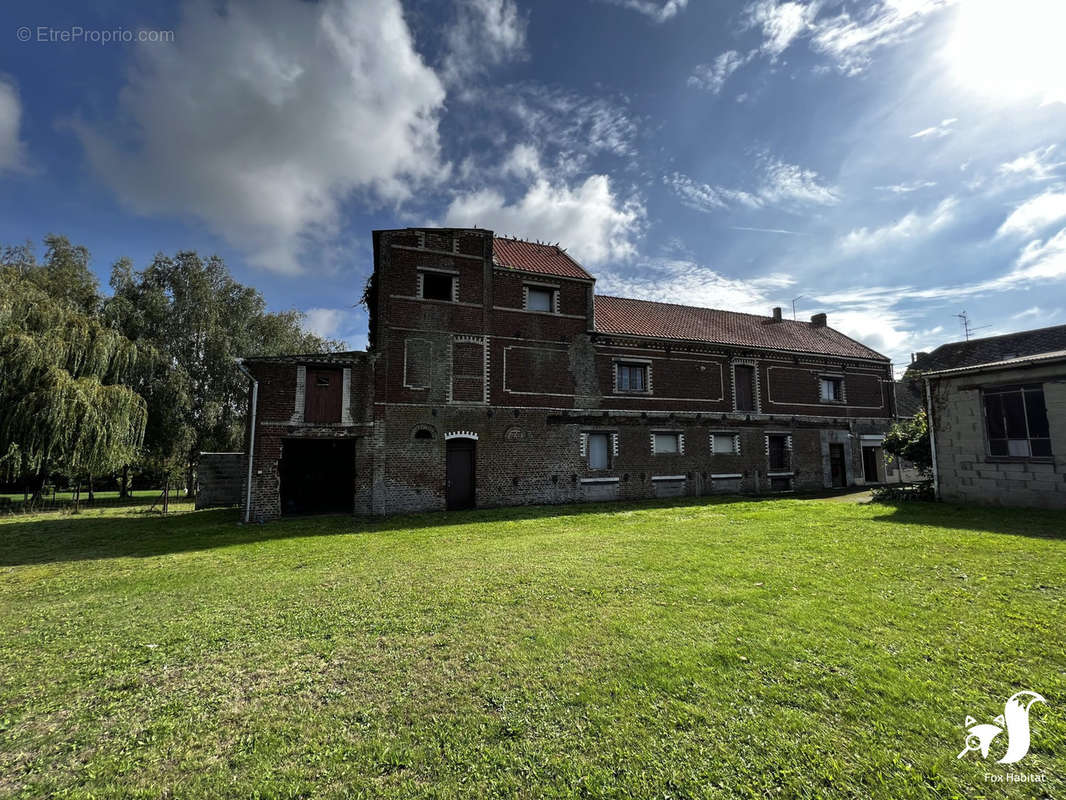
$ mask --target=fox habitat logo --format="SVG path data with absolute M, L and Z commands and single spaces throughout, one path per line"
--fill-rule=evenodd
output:
M 1016 763 L 1027 755 L 1030 745 L 1030 732 L 1029 715 L 1031 706 L 1037 702 L 1046 703 L 1045 698 L 1036 692 L 1024 690 L 1013 694 L 1005 703 L 1003 713 L 995 717 L 992 723 L 978 723 L 971 715 L 965 718 L 966 733 L 965 740 L 965 747 L 956 758 L 961 759 L 971 752 L 978 752 L 982 758 L 987 758 L 993 741 L 1005 730 L 1007 734 L 1007 750 L 996 763 L 1003 764 Z

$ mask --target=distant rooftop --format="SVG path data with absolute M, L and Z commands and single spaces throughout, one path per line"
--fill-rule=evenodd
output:
M 1066 355 L 1066 325 L 1061 325 L 1003 335 L 944 344 L 929 353 L 920 355 L 910 367 L 923 372 L 936 372 L 1015 364 L 1030 360 L 1051 359 Z

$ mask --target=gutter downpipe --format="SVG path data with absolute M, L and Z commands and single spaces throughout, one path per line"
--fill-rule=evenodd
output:
M 257 409 L 258 381 L 244 365 L 242 358 L 235 358 L 237 367 L 252 383 L 252 394 L 250 414 L 250 427 L 246 492 L 244 515 L 244 523 L 249 523 L 250 519 L 253 465 L 256 415 Z
M 935 439 L 935 431 L 933 423 L 933 411 L 931 394 L 930 381 L 927 376 L 924 380 L 925 386 L 927 418 L 927 422 L 931 448 L 931 456 L 933 479 L 934 496 L 936 500 L 940 500 L 940 495 L 937 454 Z

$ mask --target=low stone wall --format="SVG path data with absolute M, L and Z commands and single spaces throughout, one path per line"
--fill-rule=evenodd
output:
M 240 452 L 223 452 L 221 453 L 200 453 L 197 474 L 198 488 L 195 505 L 197 509 L 213 507 L 240 506 L 243 500 L 242 493 L 244 482 L 244 454 Z

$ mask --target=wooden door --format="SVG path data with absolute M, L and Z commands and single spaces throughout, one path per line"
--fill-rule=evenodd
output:
M 446 506 L 448 510 L 455 510 L 475 507 L 475 452 L 476 442 L 472 439 L 450 439 L 446 445 Z
M 846 487 L 846 481 L 845 452 L 843 444 L 829 444 L 829 450 L 831 477 L 831 487 Z
M 310 422 L 333 423 L 341 422 L 342 400 L 342 371 L 337 369 L 314 369 L 308 368 L 306 374 L 305 397 L 305 421 Z

